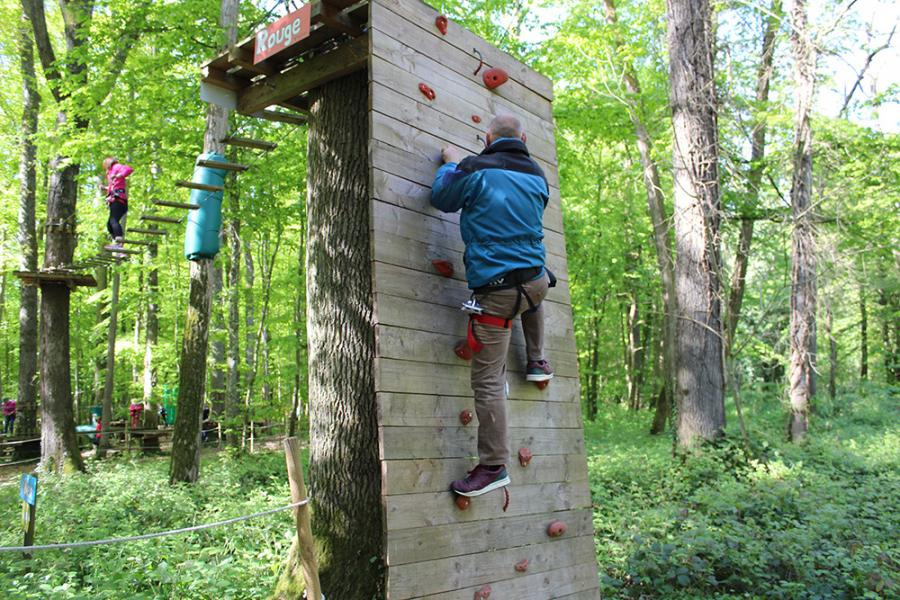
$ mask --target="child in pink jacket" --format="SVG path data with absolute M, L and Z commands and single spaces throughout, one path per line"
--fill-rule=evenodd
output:
M 128 209 L 127 197 L 126 178 L 132 174 L 134 169 L 127 165 L 119 163 L 115 157 L 107 157 L 103 162 L 103 166 L 106 171 L 108 185 L 100 187 L 106 192 L 106 199 L 109 210 L 109 218 L 107 222 L 107 228 L 115 243 L 108 249 L 121 249 L 124 238 L 124 233 L 121 221 L 127 213 Z

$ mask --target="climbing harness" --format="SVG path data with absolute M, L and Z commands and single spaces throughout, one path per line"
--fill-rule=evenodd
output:
M 126 191 L 125 188 L 117 188 L 112 190 L 108 191 L 106 199 L 107 203 L 110 204 L 117 202 L 127 205 Z

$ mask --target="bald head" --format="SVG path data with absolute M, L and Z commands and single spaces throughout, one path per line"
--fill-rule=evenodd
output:
M 501 138 L 520 138 L 524 132 L 521 121 L 515 116 L 511 114 L 499 114 L 489 123 L 488 132 L 494 139 Z

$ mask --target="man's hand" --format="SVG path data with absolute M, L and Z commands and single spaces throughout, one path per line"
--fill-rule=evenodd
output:
M 442 148 L 441 155 L 443 163 L 457 163 L 461 161 L 463 157 L 462 153 L 454 147 L 448 147 Z

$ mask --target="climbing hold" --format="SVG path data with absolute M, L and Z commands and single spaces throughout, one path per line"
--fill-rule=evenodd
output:
M 527 571 L 529 564 L 529 559 L 524 559 L 519 562 L 514 567 L 517 572 L 523 573 Z
M 434 90 L 424 83 L 420 83 L 418 87 L 424 96 L 429 100 L 434 100 L 436 96 Z
M 540 390 L 544 390 L 549 384 L 549 380 L 545 380 L 547 381 L 543 381 L 535 382 L 536 387 Z
M 485 86 L 489 89 L 494 89 L 508 81 L 508 75 L 505 70 L 495 67 L 485 71 L 482 76 Z
M 435 25 L 442 35 L 446 35 L 449 21 L 445 15 L 438 15 L 435 20 Z
M 528 466 L 533 457 L 532 452 L 527 447 L 519 448 L 518 455 L 520 464 L 523 468 Z
M 448 278 L 454 276 L 454 269 L 453 265 L 450 261 L 442 259 L 435 259 L 431 261 L 436 270 L 443 276 Z
M 467 361 L 472 359 L 473 355 L 473 351 L 471 347 L 466 340 L 461 340 L 454 346 L 454 351 L 458 357 L 462 359 Z
M 459 415 L 459 420 L 464 426 L 469 424 L 473 418 L 473 412 L 469 409 L 464 409 Z
M 470 501 L 471 501 L 470 497 L 463 496 L 459 495 L 456 495 L 455 500 L 456 507 L 460 510 L 467 510 L 470 505 Z
M 547 528 L 547 535 L 551 537 L 560 537 L 566 533 L 567 527 L 565 523 L 561 521 L 557 520 L 550 523 Z
M 474 593 L 474 600 L 488 600 L 490 596 L 492 590 L 490 585 L 485 585 Z
M 473 75 L 477 75 L 482 67 L 484 63 L 483 58 L 480 52 L 475 48 L 473 48 L 473 51 L 477 56 L 479 60 L 479 64 L 478 65 L 473 73 Z
M 474 123 L 481 123 L 482 120 L 480 116 L 478 115 L 472 115 L 472 117 L 471 118 Z

